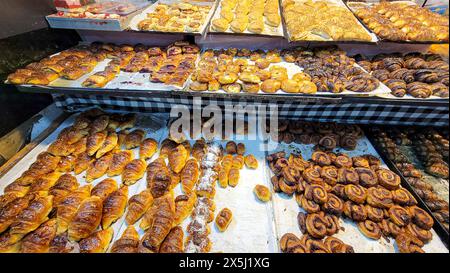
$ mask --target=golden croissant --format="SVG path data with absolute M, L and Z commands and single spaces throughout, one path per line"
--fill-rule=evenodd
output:
M 169 233 L 164 240 L 161 245 L 159 251 L 161 253 L 182 253 L 184 252 L 183 247 L 183 240 L 184 234 L 183 229 L 179 226 L 175 226 L 175 227 L 171 229 Z
M 125 230 L 120 238 L 114 242 L 113 246 L 111 248 L 111 252 L 114 253 L 137 253 L 138 251 L 139 239 L 139 235 L 134 226 L 130 224 Z
M 193 190 L 199 178 L 199 166 L 197 160 L 193 158 L 194 159 L 189 159 L 186 163 L 182 171 L 180 176 L 181 182 L 181 186 L 183 193 L 188 194 L 190 194 Z
M 138 221 L 152 205 L 153 203 L 153 198 L 151 192 L 147 189 L 142 191 L 142 192 L 131 197 L 128 202 L 128 209 L 127 213 L 125 217 L 125 220 L 128 225 L 132 225 Z
M 191 213 L 195 204 L 197 199 L 195 194 L 190 194 L 192 195 L 180 195 L 175 198 L 175 214 L 174 225 L 178 225 L 182 223 Z
M 185 166 L 187 157 L 188 157 L 188 153 L 186 149 L 183 145 L 179 145 L 171 151 L 168 156 L 169 163 L 170 167 L 175 173 L 180 173 L 184 166 Z
M 35 195 L 36 194 L 29 194 L 22 197 L 20 197 L 10 202 L 3 207 L 0 211 L 0 233 L 6 231 L 16 218 L 24 209 L 28 207 L 29 203 L 34 199 Z
M 53 207 L 57 207 L 60 202 L 70 193 L 75 191 L 79 186 L 79 184 L 75 176 L 74 176 L 70 174 L 65 174 L 60 177 L 59 178 L 56 182 L 49 190 L 49 194 L 54 196 L 53 203 Z
M 89 184 L 85 186 L 81 187 L 69 194 L 61 200 L 57 207 L 57 233 L 60 234 L 66 231 L 69 225 L 83 200 L 87 199 L 90 195 L 91 188 Z
M 132 149 L 140 146 L 140 145 L 146 134 L 145 131 L 144 131 L 140 129 L 137 129 L 133 131 L 126 135 L 124 142 L 126 149 Z
M 86 182 L 90 183 L 94 180 L 99 178 L 106 174 L 107 170 L 111 163 L 112 159 L 112 155 L 113 154 L 109 153 L 96 160 L 90 164 L 86 172 Z
M 69 172 L 73 171 L 75 161 L 76 157 L 75 155 L 68 155 L 70 156 L 61 157 L 61 159 L 56 169 L 54 170 L 57 172 Z
M 121 175 L 125 168 L 125 166 L 133 160 L 134 154 L 132 151 L 128 150 L 122 150 L 124 151 L 119 151 L 114 153 L 112 158 L 111 163 L 107 171 L 107 175 L 111 177 L 114 176 Z
M 90 134 L 94 134 L 97 132 L 103 131 L 104 130 L 108 127 L 109 121 L 109 116 L 107 115 L 102 115 L 98 117 L 97 117 L 90 123 L 89 128 L 89 132 Z
M 149 166 L 147 169 L 147 186 L 150 190 L 154 198 L 158 198 L 162 196 L 167 193 L 170 189 L 172 182 L 169 170 L 167 167 L 163 158 L 159 158 L 149 164 Z
M 11 235 L 10 232 L 5 232 L 1 234 L 0 235 L 0 253 L 15 253 L 19 252 L 20 248 L 20 237 Z
M 178 144 L 174 141 L 170 139 L 166 138 L 168 139 L 163 140 L 161 144 L 160 153 L 160 155 L 159 156 L 164 158 L 168 157 L 170 153 L 171 153 L 173 149 L 177 147 Z
M 50 246 L 52 241 L 56 235 L 57 229 L 57 221 L 55 217 L 42 224 L 39 228 L 34 231 L 30 233 L 22 239 L 21 244 L 20 252 L 25 253 L 45 253 L 49 252 Z
M 83 200 L 69 225 L 68 229 L 68 233 L 69 239 L 74 241 L 78 241 L 91 235 L 97 228 L 101 222 L 103 205 L 101 199 L 97 196 L 92 196 Z
M 102 144 L 100 148 L 97 150 L 96 154 L 96 158 L 100 158 L 101 157 L 107 153 L 111 151 L 117 146 L 118 140 L 118 135 L 114 132 L 109 132 L 105 140 Z
M 87 154 L 87 152 L 85 152 L 77 155 L 74 163 L 74 171 L 75 175 L 77 175 L 88 169 L 88 168 L 95 159 Z
M 61 173 L 57 172 L 51 172 L 53 173 L 46 174 L 37 179 L 30 187 L 29 192 L 47 191 L 54 185 L 61 175 Z
M 48 194 L 47 192 L 38 192 L 36 198 L 28 204 L 29 206 L 19 213 L 13 222 L 10 227 L 10 234 L 14 236 L 23 236 L 32 231 L 36 229 L 44 222 L 48 219 L 48 216 L 52 209 L 53 196 Z
M 103 202 L 102 226 L 103 229 L 107 229 L 113 223 L 119 219 L 123 214 L 125 210 L 127 204 L 128 196 L 128 186 L 122 186 L 121 188 L 115 191 L 108 195 L 108 196 Z
M 135 183 L 144 176 L 147 165 L 145 161 L 141 159 L 134 159 L 129 163 L 125 166 L 124 170 L 122 173 L 122 182 L 126 185 L 132 185 Z
M 106 132 L 98 132 L 88 136 L 86 146 L 86 150 L 89 156 L 93 156 L 102 146 L 105 141 L 107 136 Z
M 95 232 L 86 238 L 82 239 L 79 243 L 80 251 L 80 253 L 105 253 L 107 250 L 109 245 L 112 240 L 114 232 L 112 228 L 107 228 L 109 229 L 106 229 Z
M 156 205 L 153 206 L 156 208 L 153 214 L 152 220 L 151 224 L 145 234 L 139 245 L 148 251 L 153 252 L 158 252 L 161 244 L 170 231 L 172 227 L 174 222 L 174 218 L 175 214 L 173 200 L 172 196 L 169 194 L 155 201 Z
M 140 148 L 139 155 L 141 159 L 145 160 L 149 159 L 156 153 L 158 145 L 157 141 L 151 138 L 146 138 L 148 139 L 143 140 L 140 146 Z

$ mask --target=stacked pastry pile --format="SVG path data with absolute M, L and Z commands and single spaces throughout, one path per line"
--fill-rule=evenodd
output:
M 226 50 L 208 50 L 203 53 L 197 67 L 197 71 L 193 73 L 191 79 L 190 90 L 195 91 L 216 91 L 222 89 L 226 92 L 231 93 L 238 93 L 242 91 L 252 93 L 258 93 L 260 90 L 266 93 L 274 93 L 280 90 L 290 93 L 315 93 L 317 88 L 310 80 L 309 76 L 302 73 L 296 73 L 290 80 L 286 67 L 274 64 L 282 62 L 279 50 L 270 50 L 266 52 L 261 50 L 251 51 L 247 49 L 241 49 L 231 48 Z
M 439 55 L 425 55 L 418 53 L 411 53 L 403 56 L 400 54 L 392 54 L 388 55 L 382 54 L 374 56 L 372 60 L 362 59 L 357 62 L 368 71 L 372 71 L 372 75 L 382 82 L 391 89 L 393 95 L 397 97 L 402 97 L 408 94 L 416 98 L 427 98 L 433 95 L 444 98 L 449 98 L 449 92 L 448 88 L 449 82 L 449 64 L 442 59 Z
M 279 142 L 284 142 L 288 144 L 292 143 L 292 142 L 306 145 L 311 144 L 315 145 L 320 149 L 330 151 L 338 147 L 340 147 L 346 150 L 353 150 L 356 148 L 358 139 L 362 137 L 363 133 L 360 127 L 356 125 L 349 125 L 330 123 L 316 123 L 300 121 L 289 121 L 280 121 L 278 127 L 278 134 L 277 138 Z
M 420 7 L 415 4 L 411 5 L 403 2 L 398 3 L 394 2 L 384 1 L 369 7 L 357 6 L 355 14 L 376 34 L 381 38 L 394 41 L 422 41 L 433 42 L 448 41 L 449 37 L 449 17 L 443 16 L 428 9 Z
M 172 4 L 158 4 L 153 11 L 147 14 L 147 18 L 139 22 L 137 26 L 139 30 L 146 31 L 176 32 L 199 32 L 204 24 L 211 8 L 209 5 L 197 5 L 184 2 L 180 2 Z
M 134 127 L 136 115 L 108 115 L 101 111 L 95 109 L 79 115 L 73 125 L 62 130 L 56 141 L 49 146 L 47 151 L 40 154 L 34 163 L 17 179 L 6 187 L 0 200 L 0 252 L 68 252 L 72 251 L 89 252 L 105 252 L 113 236 L 111 225 L 121 217 L 126 208 L 128 196 L 128 186 L 144 175 L 146 164 L 143 158 L 132 160 L 131 150 L 121 151 L 122 146 L 131 149 L 141 145 L 141 154 L 154 153 L 157 143 L 153 141 L 140 145 L 145 135 L 144 131 L 136 130 L 128 134 L 126 130 Z M 107 178 L 94 187 L 79 181 L 71 174 L 72 170 L 76 174 L 86 171 L 86 182 L 90 182 L 106 174 L 111 177 L 121 175 L 124 185 L 119 187 L 115 179 Z
M 317 48 L 313 51 L 305 50 L 298 53 L 296 64 L 304 69 L 304 72 L 310 76 L 316 85 L 319 92 L 325 92 L 340 93 L 346 90 L 356 92 L 370 92 L 378 88 L 380 83 L 376 78 L 372 76 L 362 69 L 355 66 L 355 60 L 347 56 L 345 52 L 336 48 Z
M 411 143 L 408 138 L 406 141 L 399 141 L 399 135 L 402 134 L 395 131 L 386 132 L 378 128 L 374 128 L 373 130 L 376 142 L 382 150 L 392 162 L 394 162 L 408 182 L 413 188 L 420 198 L 424 200 L 427 205 L 433 213 L 437 220 L 442 223 L 447 230 L 449 229 L 449 207 L 448 203 L 436 194 L 432 185 L 422 174 L 416 167 L 400 149 L 397 145 L 410 145 Z M 448 173 L 448 165 L 447 167 L 447 175 Z
M 271 180 L 275 192 L 282 192 L 289 195 L 295 194 L 295 198 L 300 207 L 307 213 L 299 212 L 298 217 L 299 228 L 304 236 L 301 240 L 290 234 L 283 236 L 280 244 L 283 251 L 304 253 L 313 252 L 351 252 L 352 248 L 333 238 L 325 238 L 339 232 L 339 217 L 343 216 L 356 222 L 361 232 L 367 237 L 378 241 L 382 236 L 395 238 L 400 252 L 423 252 L 421 247 L 432 239 L 432 234 L 430 230 L 433 225 L 433 219 L 423 210 L 416 206 L 417 202 L 408 191 L 400 187 L 400 177 L 389 170 L 381 167 L 379 159 L 371 155 L 356 156 L 352 158 L 345 154 L 337 154 L 330 152 L 317 151 L 312 154 L 311 160 L 307 161 L 300 156 L 292 154 L 287 158 L 285 152 L 278 152 L 267 157 L 270 167 L 274 174 Z M 334 248 L 331 242 L 335 242 L 338 247 Z
M 324 41 L 328 40 L 341 41 L 371 41 L 372 37 L 359 23 L 352 13 L 344 6 L 340 6 L 332 1 L 292 0 L 282 0 L 283 14 L 290 40 L 295 41 L 305 40 L 316 41 Z
M 236 33 L 241 33 L 247 30 L 248 32 L 259 34 L 265 32 L 267 27 L 277 28 L 281 23 L 281 19 L 279 11 L 279 4 L 277 0 L 245 0 L 241 1 L 235 0 L 222 0 L 220 4 L 220 17 L 211 21 L 211 29 L 218 32 L 226 32 L 229 28 Z

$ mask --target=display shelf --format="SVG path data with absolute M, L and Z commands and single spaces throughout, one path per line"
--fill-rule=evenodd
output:
M 406 180 L 406 179 L 402 173 L 397 167 L 382 151 L 382 150 L 378 144 L 374 139 L 373 135 L 370 134 L 369 130 L 365 130 L 366 135 L 382 159 L 390 169 L 400 176 L 401 180 L 401 185 L 407 189 L 414 197 L 418 202 L 420 207 L 426 211 L 434 220 L 434 224 L 433 228 L 446 246 L 448 249 L 449 245 L 449 233 L 439 221 L 435 217 L 430 209 L 422 198 L 418 196 L 414 189 Z

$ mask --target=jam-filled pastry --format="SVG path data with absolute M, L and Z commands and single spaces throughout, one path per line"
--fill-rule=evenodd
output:
M 134 154 L 132 151 L 128 150 L 120 150 L 122 151 L 118 151 L 113 154 L 110 166 L 108 167 L 107 174 L 110 177 L 117 176 L 122 174 L 125 168 L 125 166 L 133 160 Z
M 186 163 L 186 160 L 188 156 L 188 153 L 186 149 L 183 145 L 179 145 L 173 149 L 169 154 L 168 157 L 170 168 L 176 173 L 180 173 L 181 171 L 184 167 Z
M 127 205 L 128 195 L 128 186 L 122 186 L 122 187 L 108 195 L 108 196 L 103 202 L 103 207 L 102 220 L 101 224 L 103 229 L 107 229 L 110 226 L 122 216 L 124 212 Z
M 189 194 L 194 190 L 195 185 L 197 182 L 199 178 L 200 173 L 199 169 L 199 165 L 196 159 L 192 158 L 187 161 L 183 169 L 180 174 L 181 184 L 181 188 L 183 192 L 184 193 L 188 195 Z
M 120 238 L 114 242 L 111 248 L 111 253 L 137 253 L 138 251 L 139 239 L 139 235 L 134 226 L 133 225 L 129 225 L 125 230 Z
M 90 183 L 96 179 L 101 177 L 106 174 L 107 170 L 111 163 L 113 154 L 109 153 L 91 163 L 86 171 L 86 182 Z
M 149 189 L 145 189 L 147 190 L 144 190 L 138 194 L 134 195 L 129 199 L 128 204 L 128 208 L 127 213 L 125 217 L 125 220 L 128 225 L 132 225 L 138 221 L 152 205 L 154 200 L 152 195 Z
M 77 211 L 79 206 L 83 200 L 87 199 L 90 195 L 91 188 L 89 184 L 85 186 L 81 187 L 69 194 L 61 200 L 57 207 L 57 211 L 56 215 L 57 219 L 57 234 L 64 233 L 68 228 L 68 226 Z
M 101 146 L 97 151 L 96 153 L 96 157 L 97 159 L 101 157 L 107 153 L 111 151 L 117 146 L 118 140 L 118 135 L 114 132 L 109 132 L 107 136 Z
M 254 187 L 254 192 L 258 199 L 262 201 L 262 202 L 266 202 L 270 201 L 271 197 L 271 193 L 269 189 L 265 186 L 263 185 L 259 185 L 259 184 Z
M 68 235 L 70 240 L 78 241 L 82 239 L 86 238 L 92 234 L 97 228 L 100 224 L 102 216 L 102 210 L 103 206 L 102 201 L 98 196 L 92 196 L 84 200 L 83 200 L 69 225 L 68 230 Z
M 175 217 L 175 207 L 173 198 L 170 194 L 156 200 L 155 199 L 154 209 L 151 217 L 152 221 L 148 222 L 149 226 L 146 232 L 141 240 L 139 247 L 141 252 L 158 252 L 161 244 L 165 238 L 169 233 L 173 225 Z
M 91 192 L 91 196 L 95 196 L 99 197 L 102 201 L 102 202 L 112 193 L 117 190 L 118 190 L 118 186 L 117 182 L 113 179 L 109 178 L 106 178 L 100 182 L 94 187 L 92 188 Z
M 36 229 L 43 223 L 48 220 L 48 216 L 52 209 L 53 196 L 48 194 L 47 192 L 37 192 L 35 198 L 29 203 L 28 207 L 23 210 L 19 213 L 11 224 L 9 232 L 12 236 L 17 238 L 21 238 L 30 232 Z
M 107 228 L 109 229 L 105 229 L 97 231 L 90 235 L 86 238 L 82 239 L 79 243 L 80 253 L 104 253 L 108 250 L 109 245 L 113 238 L 114 232 L 112 228 Z
M 126 185 L 132 185 L 135 183 L 144 176 L 146 169 L 147 165 L 145 161 L 141 159 L 135 159 L 126 165 L 122 173 L 122 182 Z
M 136 129 L 128 134 L 125 139 L 125 142 L 124 142 L 126 149 L 132 149 L 140 146 L 140 145 L 146 134 L 146 132 L 140 129 Z
M 57 227 L 57 222 L 56 217 L 47 221 L 34 231 L 30 233 L 23 238 L 21 242 L 20 252 L 25 253 L 48 253 L 50 248 L 50 244 L 56 235 Z
M 216 225 L 219 230 L 219 231 L 224 232 L 227 228 L 231 222 L 232 218 L 232 211 L 227 208 L 223 208 L 218 214 L 216 217 L 215 222 Z
M 184 252 L 183 245 L 184 233 L 182 227 L 178 226 L 176 226 L 171 229 L 169 233 L 161 244 L 159 251 L 159 253 L 182 253 Z
M 86 150 L 89 156 L 93 156 L 103 145 L 107 137 L 107 136 L 106 132 L 102 131 L 91 134 L 91 135 L 88 136 L 86 146 Z
M 148 139 L 144 139 L 141 144 L 140 147 L 139 155 L 141 159 L 145 160 L 149 159 L 156 153 L 158 145 L 157 141 L 151 138 L 146 138 Z
M 72 175 L 68 173 L 66 173 L 59 177 L 58 179 L 55 183 L 49 190 L 49 194 L 54 196 L 53 201 L 53 207 L 57 207 L 60 202 L 69 194 L 75 191 L 79 186 L 79 184 L 75 176 Z
M 24 209 L 28 207 L 29 203 L 33 200 L 36 195 L 37 194 L 29 194 L 22 197 L 17 198 L 14 200 L 5 205 L 0 211 L 0 233 L 1 233 L 7 230 L 10 225 L 12 224 L 15 219 Z
M 180 195 L 175 198 L 175 214 L 174 225 L 178 225 L 180 224 L 190 215 L 195 204 L 197 199 L 195 194 L 191 194 L 189 195 Z

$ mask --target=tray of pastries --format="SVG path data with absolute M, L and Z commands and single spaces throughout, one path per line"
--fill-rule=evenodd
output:
M 366 57 L 361 55 L 355 56 L 357 63 L 370 73 L 381 82 L 391 89 L 391 93 L 379 95 L 386 98 L 404 99 L 449 99 L 449 64 L 440 55 L 432 54 L 425 54 L 414 52 L 406 54 L 397 53 L 389 54 L 379 54 L 372 57 Z
M 289 41 L 342 41 L 365 42 L 377 42 L 376 36 L 368 32 L 341 0 L 281 0 L 282 13 Z
M 345 52 L 334 48 L 318 48 L 314 50 L 309 50 L 298 48 L 280 51 L 274 49 L 270 51 L 229 48 L 217 50 L 206 50 L 202 53 L 196 70 L 192 75 L 187 87 L 189 91 L 232 93 L 237 93 L 291 95 L 312 94 L 328 96 L 337 94 L 344 95 L 373 95 L 390 93 L 389 89 L 355 63 L 354 59 L 346 56 Z
M 201 35 L 205 32 L 210 19 L 213 14 L 216 7 L 216 3 L 210 1 L 200 2 L 168 0 L 159 0 L 140 14 L 134 17 L 130 23 L 129 28 L 134 31 L 173 33 L 189 33 Z
M 449 38 L 449 20 L 448 16 L 441 15 L 423 7 L 418 6 L 415 2 L 409 1 L 383 1 L 379 3 L 371 3 L 349 2 L 346 4 L 362 22 L 382 40 L 401 42 L 424 43 L 448 42 Z
M 276 149 L 267 155 L 267 176 L 271 181 L 271 188 L 279 250 L 285 253 L 389 253 L 398 252 L 402 253 L 447 252 L 448 250 L 433 228 L 434 220 L 406 188 L 402 187 L 400 177 L 386 166 L 368 139 L 363 134 L 357 141 L 355 148 L 351 151 L 315 144 L 279 143 Z M 336 125 L 324 123 L 309 123 L 309 128 L 317 127 L 319 131 L 329 130 Z M 286 124 L 288 131 L 298 129 L 297 120 Z
M 124 44 L 120 45 L 96 42 L 88 45 L 81 45 L 43 59 L 38 62 L 32 63 L 23 68 L 16 71 L 8 76 L 7 83 L 30 86 L 68 87 L 81 88 L 101 88 L 147 90 L 171 90 L 182 89 L 193 70 L 198 57 L 199 49 L 196 45 L 182 41 L 178 41 L 166 47 L 155 47 L 138 44 L 134 46 Z
M 283 25 L 282 27 L 281 18 L 278 0 L 246 0 L 242 1 L 234 0 L 221 0 L 211 20 L 209 32 L 212 33 L 227 33 L 253 35 L 276 36 L 284 36 Z

